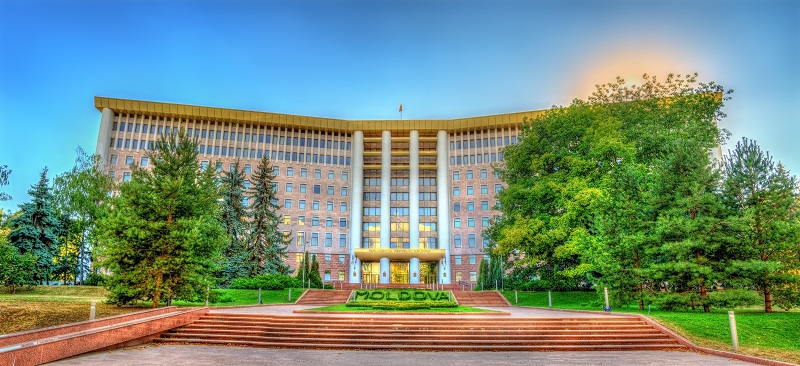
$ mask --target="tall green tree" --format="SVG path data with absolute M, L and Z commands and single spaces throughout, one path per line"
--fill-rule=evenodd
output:
M 77 283 L 82 283 L 90 271 L 95 258 L 93 252 L 96 240 L 94 230 L 98 221 L 108 213 L 109 194 L 113 189 L 113 182 L 111 178 L 103 173 L 101 157 L 97 155 L 90 155 L 79 146 L 76 150 L 77 157 L 74 165 L 70 171 L 56 177 L 54 181 L 54 195 L 56 199 L 56 206 L 65 225 L 60 253 L 63 257 L 62 262 L 75 264 L 68 265 L 61 271 L 70 273 L 75 279 Z
M 309 277 L 311 272 L 311 264 L 309 252 L 305 250 L 302 261 L 296 270 L 296 278 L 304 285 L 301 287 L 305 288 L 307 286 Z
M 104 264 L 112 273 L 107 283 L 110 292 L 109 299 L 112 303 L 124 304 L 139 300 L 151 301 L 155 308 L 164 300 L 169 304 L 173 298 L 191 298 L 212 283 L 216 264 L 226 242 L 224 229 L 219 220 L 218 190 L 215 172 L 211 169 L 202 169 L 197 158 L 197 143 L 182 129 L 163 136 L 156 142 L 155 149 L 147 153 L 153 170 L 135 167 L 130 181 L 121 185 L 119 198 L 114 200 L 110 214 L 100 222 L 99 229 L 103 242 Z
M 288 241 L 291 236 L 287 237 L 280 231 L 278 226 L 280 222 L 278 200 L 275 194 L 274 177 L 270 161 L 265 155 L 260 161 L 251 177 L 251 184 L 250 195 L 252 204 L 251 211 L 250 235 L 247 243 L 249 255 L 249 272 L 251 276 L 267 273 L 289 274 L 289 267 L 286 263 Z
M 247 236 L 248 219 L 249 215 L 246 204 L 245 191 L 245 177 L 237 159 L 229 171 L 225 172 L 220 179 L 220 188 L 222 197 L 220 218 L 227 234 L 228 244 L 224 252 L 221 277 L 222 284 L 226 285 L 236 278 L 248 276 L 248 268 L 247 264 L 249 257 L 246 244 Z
M 44 168 L 40 175 L 39 181 L 27 193 L 31 196 L 31 201 L 20 205 L 20 214 L 11 219 L 11 225 L 12 229 L 8 237 L 10 243 L 19 249 L 21 255 L 30 253 L 37 258 L 34 267 L 34 280 L 41 284 L 47 283 L 54 269 L 54 264 L 53 260 L 57 253 L 59 245 L 58 237 L 61 228 L 55 207 L 54 197 L 49 187 L 49 180 L 47 176 L 48 169 Z
M 309 283 L 310 288 L 323 288 L 322 278 L 321 277 L 319 263 L 316 255 L 312 255 L 312 260 L 309 273 L 308 274 L 307 280 L 310 284 Z
M 746 279 L 746 283 L 754 284 L 763 293 L 765 312 L 773 312 L 773 293 L 777 292 L 779 301 L 784 308 L 800 305 L 797 286 L 800 281 L 800 268 L 797 261 L 800 251 L 800 226 L 798 220 L 800 213 L 800 197 L 797 179 L 786 171 L 780 163 L 775 164 L 768 152 L 762 151 L 755 141 L 743 138 L 727 156 L 724 161 L 725 178 L 722 190 L 725 204 L 742 223 L 736 242 L 740 244 L 735 247 L 729 271 L 733 276 Z
M 14 294 L 17 288 L 27 285 L 35 283 L 33 280 L 36 257 L 31 253 L 20 254 L 19 249 L 8 242 L 6 235 L 0 235 L 0 285 L 5 286 L 9 289 L 10 293 Z

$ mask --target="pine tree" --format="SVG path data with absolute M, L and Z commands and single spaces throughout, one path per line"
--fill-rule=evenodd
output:
M 304 288 L 308 285 L 308 280 L 311 270 L 311 264 L 308 250 L 307 252 L 305 250 L 303 258 L 301 262 L 296 270 L 296 278 L 302 283 L 302 287 Z
M 320 273 L 319 263 L 318 263 L 316 254 L 312 256 L 312 261 L 309 273 L 307 278 L 310 283 L 310 288 L 323 288 L 323 285 Z
M 20 205 L 21 214 L 11 220 L 12 230 L 8 237 L 10 243 L 19 249 L 21 255 L 29 253 L 37 257 L 34 267 L 34 280 L 42 285 L 48 282 L 54 269 L 53 259 L 57 252 L 59 244 L 58 236 L 61 225 L 54 207 L 54 198 L 48 186 L 47 169 L 45 167 L 40 175 L 40 181 L 28 191 L 32 201 Z
M 236 278 L 248 276 L 248 269 L 247 262 L 249 258 L 246 245 L 247 227 L 248 214 L 245 199 L 244 190 L 245 176 L 237 160 L 229 171 L 220 178 L 222 200 L 221 211 L 221 222 L 226 231 L 229 242 L 224 252 L 221 277 L 221 285 L 226 285 Z
M 218 191 L 215 173 L 210 169 L 203 169 L 197 161 L 197 144 L 182 129 L 160 138 L 155 149 L 147 153 L 153 170 L 134 168 L 131 180 L 121 185 L 119 198 L 114 201 L 111 214 L 99 223 L 101 236 L 104 240 L 103 254 L 105 258 L 104 265 L 113 272 L 107 283 L 110 292 L 109 299 L 111 303 L 123 304 L 141 300 L 150 300 L 155 308 L 165 299 L 168 305 L 173 298 L 191 298 L 211 284 L 218 259 L 225 244 L 225 231 L 219 221 Z
M 800 227 L 798 223 L 800 212 L 800 197 L 797 179 L 786 171 L 781 164 L 775 164 L 768 152 L 763 152 L 755 141 L 743 138 L 724 160 L 726 178 L 723 184 L 723 195 L 726 206 L 741 223 L 737 244 L 731 252 L 732 261 L 728 272 L 735 277 L 748 279 L 744 285 L 754 285 L 764 296 L 765 312 L 772 312 L 773 298 L 773 290 L 777 288 L 778 300 L 784 308 L 800 305 L 797 286 L 800 281 L 798 263 L 789 259 L 796 258 L 800 252 Z
M 277 212 L 279 209 L 278 200 L 275 194 L 274 177 L 269 159 L 265 156 L 260 160 L 255 172 L 251 175 L 252 185 L 250 193 L 252 201 L 250 237 L 247 242 L 249 255 L 248 267 L 250 276 L 267 273 L 289 274 L 289 267 L 285 262 L 287 251 L 288 241 L 291 236 L 286 237 L 279 229 L 280 218 Z

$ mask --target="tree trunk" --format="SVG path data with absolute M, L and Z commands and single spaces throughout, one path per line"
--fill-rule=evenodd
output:
M 153 308 L 157 308 L 159 304 L 160 300 L 160 288 L 163 277 L 163 271 L 159 270 L 157 275 L 155 289 L 154 288 L 153 304 Z
M 703 309 L 705 313 L 709 313 L 710 312 L 710 308 L 707 302 L 707 292 L 705 283 L 705 279 L 701 277 L 700 279 L 701 281 L 701 297 L 702 301 Z M 701 262 L 701 256 L 700 252 L 696 252 L 696 257 L 698 264 L 698 268 L 702 267 Z
M 770 288 L 767 284 L 764 288 L 765 308 L 765 312 L 768 313 L 772 313 L 772 302 Z
M 644 305 L 642 295 L 643 297 L 642 291 L 643 293 L 643 285 L 641 277 L 638 273 L 638 270 L 637 272 L 637 276 L 639 280 L 637 285 L 638 289 L 639 303 L 639 310 L 644 310 Z M 637 270 L 640 269 L 640 259 L 638 253 L 635 253 L 634 257 L 635 261 L 635 266 Z

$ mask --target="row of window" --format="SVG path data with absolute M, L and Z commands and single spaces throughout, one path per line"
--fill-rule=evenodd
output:
M 457 171 L 453 171 L 452 176 L 452 181 L 456 181 L 460 180 L 461 175 L 461 171 L 455 170 Z M 467 180 L 472 180 L 474 177 L 474 171 L 470 169 L 465 171 L 465 176 Z M 488 169 L 480 169 L 479 172 L 479 177 L 482 179 L 488 178 Z
M 303 210 L 307 209 L 309 206 L 306 199 L 301 199 L 297 201 L 298 203 L 298 209 Z M 311 200 L 310 210 L 320 210 L 320 201 L 316 200 Z M 293 208 L 294 201 L 288 198 L 284 199 L 284 203 L 283 207 L 289 209 Z M 334 211 L 334 205 L 333 201 L 326 201 L 326 206 L 325 210 L 330 212 Z M 347 212 L 347 202 L 340 202 L 339 207 L 340 205 L 339 212 Z
M 433 237 L 425 237 L 423 238 L 419 238 L 418 247 L 421 249 L 437 249 L 437 238 Z M 397 248 L 410 249 L 409 238 L 405 237 L 406 238 L 390 238 L 389 248 Z M 371 248 L 380 248 L 380 238 L 376 237 L 362 237 L 362 248 L 368 249 Z
M 475 202 L 470 201 L 466 203 L 466 211 L 469 212 L 475 211 Z M 460 212 L 462 207 L 460 206 L 462 206 L 461 202 L 454 202 L 453 205 L 453 212 Z M 481 206 L 481 210 L 486 211 L 490 210 L 489 209 L 489 201 L 482 201 L 480 202 Z
M 410 230 L 410 224 L 406 222 L 390 222 L 390 231 L 407 232 Z M 362 230 L 370 232 L 380 232 L 380 223 L 376 222 L 362 222 Z M 430 222 L 420 222 L 418 226 L 420 232 L 427 232 L 436 231 L 436 223 Z
M 461 228 L 462 226 L 462 219 L 458 217 L 453 219 L 453 227 L 456 228 Z M 489 227 L 490 225 L 490 218 L 488 217 L 481 217 L 482 228 L 483 227 Z M 467 218 L 467 227 L 475 227 L 475 219 L 476 218 L 471 217 Z
M 504 161 L 503 154 L 501 153 L 484 153 L 486 154 L 450 156 L 450 165 L 454 165 L 475 164 Z
M 469 248 L 476 248 L 476 242 L 477 234 L 468 234 L 467 239 L 467 244 Z M 462 234 L 455 234 L 453 237 L 453 248 L 462 248 Z M 489 245 L 488 239 L 483 238 L 483 248 L 487 248 Z
M 513 144 L 516 144 L 517 136 L 508 136 L 502 137 L 469 139 L 453 141 L 450 141 L 450 148 L 451 150 L 455 149 L 478 148 L 486 147 L 501 146 Z
M 468 184 L 465 188 L 466 192 L 466 195 L 474 195 L 474 186 Z M 452 187 L 453 196 L 461 196 L 461 187 Z M 488 185 L 480 185 L 480 194 L 488 194 Z M 502 184 L 494 184 L 494 192 L 499 193 L 502 189 Z
M 310 232 L 310 241 L 307 240 L 306 232 L 298 231 L 296 234 L 296 240 L 295 242 L 296 246 L 303 246 L 307 245 L 314 246 L 320 246 L 320 232 Z M 334 239 L 334 234 L 329 232 L 325 232 L 323 238 L 323 245 L 326 247 L 332 247 Z M 347 234 L 341 232 L 338 236 L 338 247 L 343 248 L 347 246 Z M 286 236 L 290 235 L 289 231 L 283 233 Z
M 313 227 L 317 227 L 320 226 L 320 216 L 312 216 L 309 224 Z M 297 226 L 303 226 L 307 225 L 306 216 L 304 215 L 299 215 L 297 218 Z M 324 227 L 334 227 L 334 218 L 330 217 L 326 217 L 324 223 Z M 338 228 L 347 228 L 347 219 L 343 217 L 338 219 Z M 284 215 L 283 218 L 282 223 L 286 225 L 292 225 L 292 217 L 289 215 Z
M 197 129 L 187 128 L 187 135 L 199 139 L 205 139 L 226 140 L 248 142 L 268 143 L 291 146 L 312 147 L 317 147 L 330 149 L 351 150 L 351 142 L 326 139 L 322 139 L 301 137 L 291 137 L 278 135 L 260 134 L 218 130 Z M 112 126 L 112 131 L 128 132 L 158 135 L 162 135 L 177 131 L 178 127 L 161 126 L 136 123 L 114 122 Z

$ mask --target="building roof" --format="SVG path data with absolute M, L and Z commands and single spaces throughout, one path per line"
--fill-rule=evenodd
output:
M 307 129 L 350 133 L 354 131 L 377 132 L 388 130 L 394 132 L 406 132 L 412 130 L 433 133 L 440 130 L 456 132 L 520 126 L 525 118 L 533 118 L 545 111 L 542 110 L 453 119 L 415 120 L 348 120 L 275 113 L 178 104 L 103 97 L 95 96 L 95 107 L 100 111 L 107 107 L 119 115 L 125 113 L 152 116 L 223 122 L 248 123 L 259 125 L 292 128 L 302 127 Z

